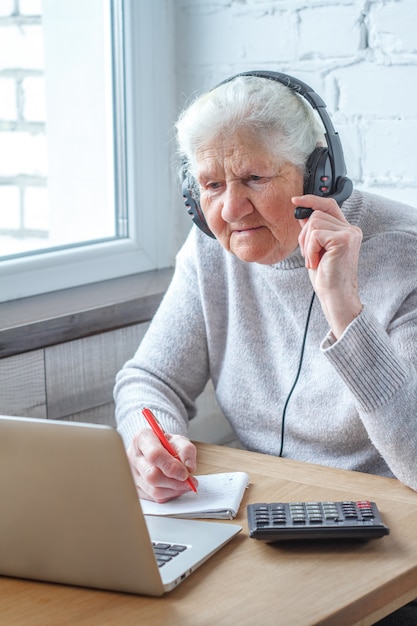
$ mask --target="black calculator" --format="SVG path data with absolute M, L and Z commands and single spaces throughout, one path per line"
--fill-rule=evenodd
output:
M 317 539 L 321 540 L 334 539 L 352 539 L 365 540 L 377 538 L 389 534 L 389 528 L 383 523 L 376 504 L 367 500 L 352 501 L 281 502 L 248 504 L 247 509 L 249 532 L 250 537 L 268 542 L 287 540 Z

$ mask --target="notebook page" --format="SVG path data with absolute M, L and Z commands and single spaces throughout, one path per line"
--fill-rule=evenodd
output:
M 236 516 L 245 490 L 248 485 L 249 477 L 245 472 L 229 472 L 224 473 L 195 476 L 198 480 L 198 493 L 188 492 L 177 498 L 166 503 L 161 504 L 141 499 L 141 504 L 144 514 L 183 517 L 222 518 L 232 518 Z

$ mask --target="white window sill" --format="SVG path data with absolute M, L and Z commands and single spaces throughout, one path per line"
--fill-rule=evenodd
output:
M 173 269 L 163 269 L 133 275 L 27 298 L 0 303 L 0 358 L 30 351 L 135 324 L 148 321 L 152 318 L 172 277 Z

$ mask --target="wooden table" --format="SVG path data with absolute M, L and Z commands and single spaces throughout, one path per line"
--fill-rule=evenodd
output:
M 141 625 L 182 626 L 243 625 L 306 626 L 315 624 L 341 626 L 365 625 L 370 624 L 417 597 L 417 494 L 395 480 L 308 464 L 207 444 L 199 444 L 199 474 L 243 469 L 250 474 L 250 483 L 236 521 L 243 526 L 243 531 L 175 590 L 159 599 L 6 578 L 0 578 L 0 624 L 48 626 L 72 625 Z M 392 530 L 389 536 L 368 542 L 307 545 L 287 544 L 264 544 L 247 537 L 246 503 L 261 501 L 324 500 L 369 499 L 377 502 L 384 520 Z

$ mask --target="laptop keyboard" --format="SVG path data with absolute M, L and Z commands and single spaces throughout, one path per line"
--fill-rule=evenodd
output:
M 157 542 L 152 542 L 153 547 L 158 566 L 158 567 L 162 567 L 168 562 L 186 550 L 188 546 L 180 544 L 176 544 Z

